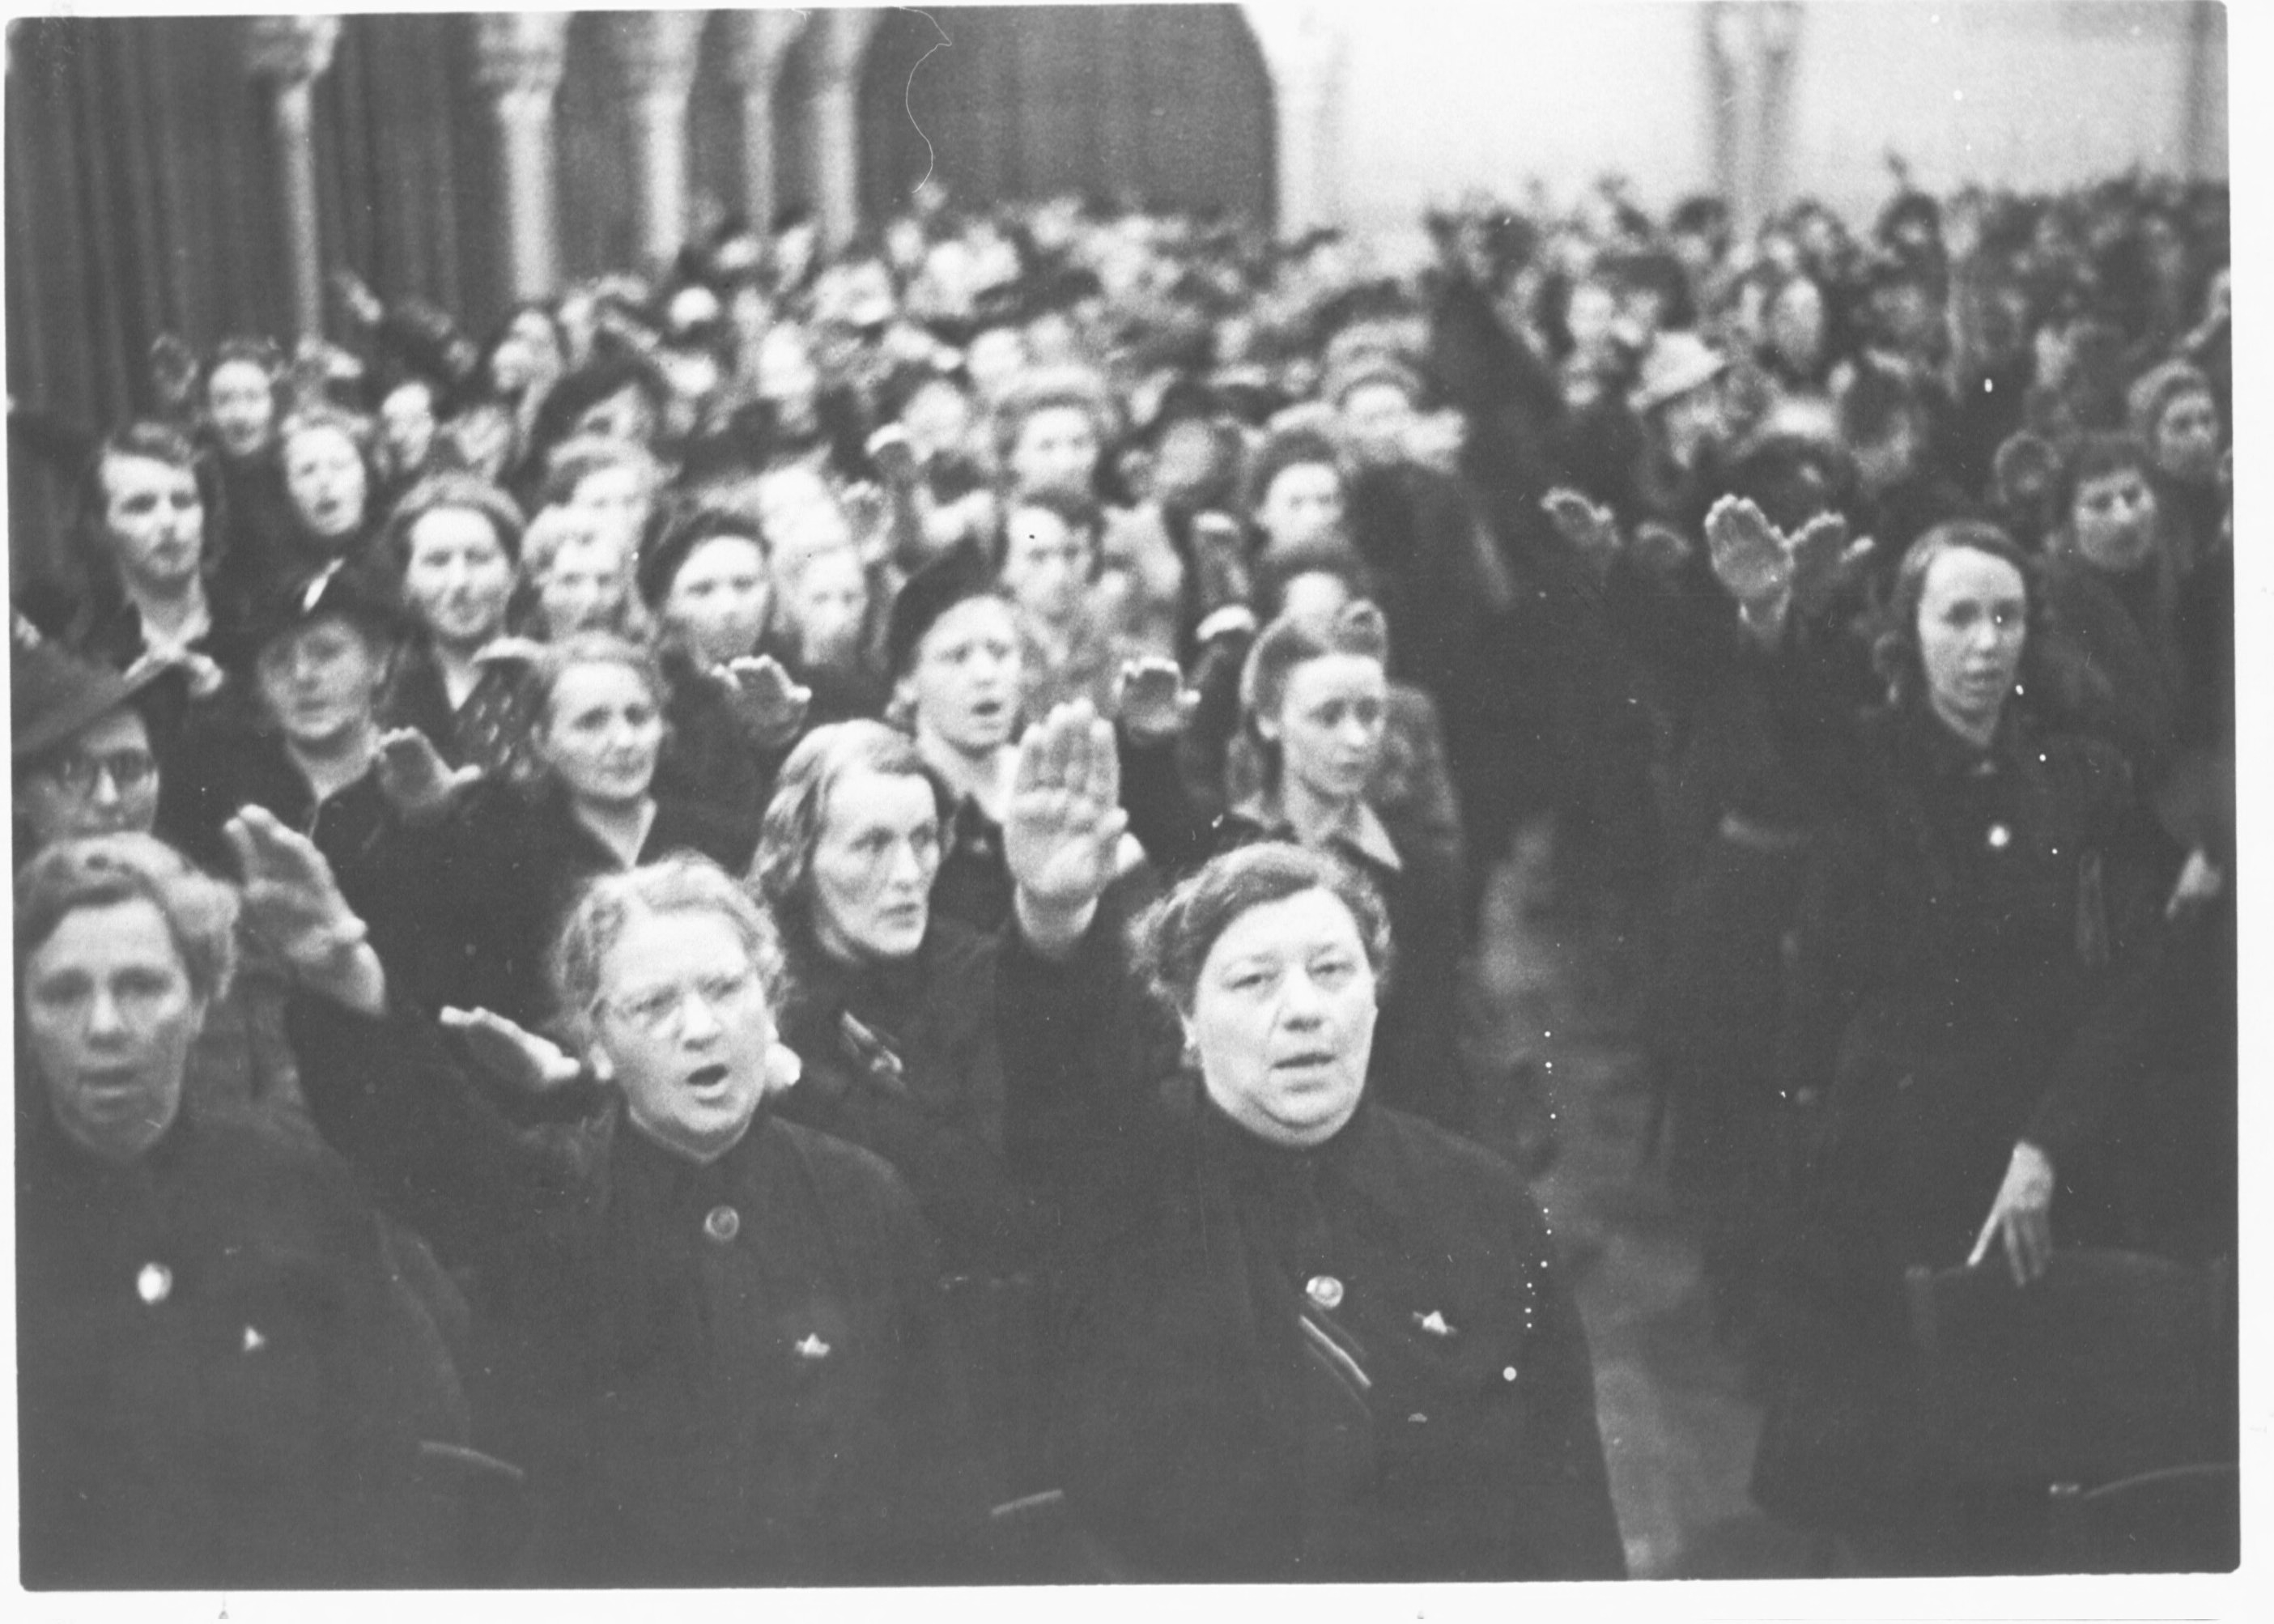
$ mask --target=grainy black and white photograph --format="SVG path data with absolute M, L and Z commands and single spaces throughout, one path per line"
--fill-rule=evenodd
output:
M 4 266 L 14 893 L 15 1593 L 186 1591 L 196 1618 L 286 1591 L 303 1618 L 368 1591 L 813 1590 L 966 1588 L 1177 1586 L 1319 1585 L 1417 1617 L 1405 1585 L 1638 1582 L 1624 1590 L 1453 1592 L 1510 1605 L 1946 1611 L 1967 1591 L 1647 1583 L 2022 1578 L 2082 1615 L 2240 1617 L 2241 1523 L 2240 1026 L 2228 9 L 2202 0 L 1261 0 L 1255 4 L 13 16 L 6 32 Z

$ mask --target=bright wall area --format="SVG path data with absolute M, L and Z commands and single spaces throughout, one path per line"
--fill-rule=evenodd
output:
M 1870 211 L 1887 192 L 1886 151 L 1902 152 L 1924 183 L 1939 189 L 1970 178 L 2048 187 L 2140 166 L 2185 171 L 2195 4 L 2172 0 L 1806 0 L 1802 9 L 1786 172 L 1792 192 L 1814 192 L 1846 212 Z M 1677 0 L 1505 0 L 1499 4 L 1431 0 L 1377 0 L 1337 10 L 1348 33 L 1339 139 L 1342 217 L 1360 230 L 1409 225 L 1422 202 L 1481 186 L 1510 196 L 1534 175 L 1566 199 L 1610 169 L 1629 174 L 1643 199 L 1658 205 L 1713 181 L 1700 7 Z M 2196 97 L 2209 174 L 2226 173 L 2225 32 L 2223 9 L 2208 7 L 2210 94 Z

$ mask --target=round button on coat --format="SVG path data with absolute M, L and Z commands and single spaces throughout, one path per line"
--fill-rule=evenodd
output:
M 1341 1282 L 1333 1276 L 1322 1274 L 1310 1278 L 1306 1286 L 1306 1295 L 1320 1307 L 1331 1311 L 1339 1306 L 1344 1295 L 1344 1289 Z
M 704 1232 L 714 1241 L 723 1244 L 732 1242 L 740 1231 L 740 1214 L 731 1206 L 723 1204 L 712 1208 L 704 1219 Z
M 165 1301 L 171 1292 L 173 1279 L 170 1270 L 163 1264 L 153 1262 L 145 1265 L 137 1274 L 136 1287 L 138 1295 L 146 1304 L 154 1305 Z

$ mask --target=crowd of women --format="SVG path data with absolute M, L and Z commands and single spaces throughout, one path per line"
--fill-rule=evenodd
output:
M 874 238 L 824 256 L 808 221 L 723 227 L 654 280 L 614 275 L 512 310 L 479 344 L 435 307 L 335 278 L 341 342 L 157 346 L 142 417 L 104 430 L 12 403 L 13 447 L 75 485 L 79 529 L 12 583 L 23 1576 L 35 1587 L 501 1583 L 674 1585 L 1118 1579 L 1600 1579 L 1625 1569 L 1571 1279 L 1525 1179 L 1550 1152 L 1472 1041 L 1480 898 L 1519 823 L 1553 829 L 1558 915 L 1599 945 L 1665 1098 L 1721 1326 L 1769 1400 L 1755 1498 L 1892 1572 L 2027 1560 L 1914 1454 L 1900 1287 L 1905 1267 L 1969 1262 L 2033 1281 L 2057 1247 L 2114 1243 L 2201 1260 L 2233 1252 L 2235 974 L 2225 197 L 2131 178 L 2058 197 L 1898 195 L 1866 235 L 1807 205 L 1742 237 L 1710 198 L 1655 220 L 1614 184 L 1559 215 L 1477 205 L 1429 221 L 1416 253 L 1065 203 L 964 212 L 929 190 Z M 471 1568 L 465 1497 L 505 1482 L 526 1514 Z

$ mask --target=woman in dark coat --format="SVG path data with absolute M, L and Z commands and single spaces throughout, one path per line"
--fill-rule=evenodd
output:
M 2039 733 L 2016 702 L 2035 597 L 2027 560 L 1990 525 L 1954 521 L 1915 543 L 1899 568 L 1888 642 L 1894 703 L 1858 726 L 1823 718 L 1819 778 L 1841 791 L 1803 900 L 1787 1050 L 1790 1084 L 1823 1098 L 1782 1286 L 1795 1331 L 1755 1468 L 1754 1496 L 1780 1516 L 1894 1545 L 1866 1559 L 1900 1568 L 2011 1569 L 2018 1508 L 2043 1502 L 2043 1485 L 1958 1485 L 1932 1479 L 1915 1454 L 1918 1426 L 1901 1287 L 1906 1267 L 1987 1264 L 2024 1285 L 2042 1273 L 2055 1244 L 2109 1235 L 2094 1154 L 2127 1080 L 2119 1060 L 2139 1011 L 2134 957 L 2160 858 L 2121 757 L 2097 741 Z M 1766 525 L 1736 527 L 1709 520 L 1717 569 L 1751 624 L 1773 631 L 1784 616 L 1791 575 Z
M 792 752 L 767 818 L 753 877 L 785 936 L 790 990 L 782 1007 L 782 1037 L 804 1062 L 802 1079 L 779 1102 L 783 1116 L 876 1152 L 906 1180 L 939 1239 L 949 1297 L 974 1378 L 975 1407 L 985 1434 L 1004 1455 L 1012 1493 L 1039 1490 L 1041 1397 L 1035 1386 L 1030 1314 L 1046 1212 L 1013 1173 L 1005 1154 L 1002 1072 L 994 1029 L 997 940 L 934 908 L 930 892 L 940 868 L 944 818 L 939 793 L 911 741 L 879 722 L 854 720 L 815 730 Z
M 419 1443 L 463 1444 L 466 1410 L 434 1312 L 405 1283 L 396 1247 L 344 1163 L 263 1116 L 183 1109 L 184 1071 L 207 1013 L 230 980 L 237 898 L 148 835 L 122 833 L 49 846 L 18 876 L 18 1347 L 23 1582 L 30 1588 L 242 1589 L 433 1583 L 438 1550 L 420 1508 Z
M 1389 969 L 1389 920 L 1368 883 L 1329 855 L 1280 843 L 1247 846 L 1215 859 L 1167 898 L 1141 926 L 1150 977 L 1177 1016 L 1142 1004 L 1103 897 L 1120 826 L 1111 730 L 1077 706 L 1029 733 L 1006 834 L 1018 886 L 998 989 L 1013 1154 L 1065 1199 L 1050 1280 L 1057 1459 L 1073 1515 L 1132 1577 L 1190 1580 L 1487 1580 L 1621 1577 L 1624 1560 L 1607 1484 L 1585 1336 L 1540 1214 L 1513 1169 L 1486 1151 L 1381 1102 L 1372 1080 L 1379 977 Z
M 681 857 L 594 881 L 569 914 L 552 955 L 555 997 L 584 1064 L 488 1011 L 444 1014 L 463 1050 L 390 989 L 312 852 L 284 831 L 248 823 L 249 867 L 312 995 L 293 1011 L 296 1041 L 322 1080 L 311 1102 L 327 1130 L 363 1146 L 448 1139 L 459 1155 L 420 1172 L 367 1161 L 366 1175 L 408 1199 L 453 1209 L 467 1221 L 481 1378 L 473 1393 L 482 1441 L 529 1471 L 540 1511 L 524 1580 L 555 1585 L 723 1585 L 941 1581 L 960 1575 L 988 1500 L 967 1444 L 960 1372 L 941 1312 L 932 1249 L 906 1187 L 875 1157 L 764 1109 L 796 1066 L 774 1037 L 779 960 L 771 926 L 738 883 L 700 858 Z M 526 1124 L 547 1116 L 568 1132 L 551 1142 Z

